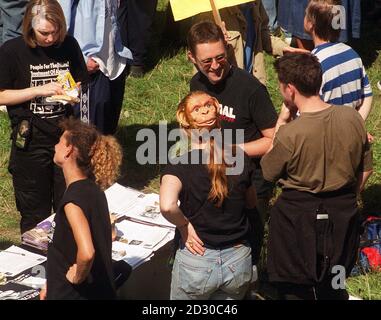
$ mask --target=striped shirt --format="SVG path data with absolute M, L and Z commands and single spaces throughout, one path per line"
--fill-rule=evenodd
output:
M 320 95 L 325 102 L 337 105 L 347 105 L 356 108 L 362 105 L 364 97 L 372 96 L 372 90 L 364 67 L 361 59 L 357 53 L 349 46 L 343 43 L 325 43 L 316 47 L 312 52 L 317 57 L 321 64 L 323 75 L 322 85 L 320 91 Z

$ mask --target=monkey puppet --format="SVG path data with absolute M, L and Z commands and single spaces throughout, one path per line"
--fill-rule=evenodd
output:
M 219 104 L 217 99 L 201 91 L 196 91 L 189 93 L 180 103 L 176 115 L 180 126 L 186 130 L 189 135 L 188 129 L 206 129 L 210 131 L 215 128 L 220 128 L 219 117 Z

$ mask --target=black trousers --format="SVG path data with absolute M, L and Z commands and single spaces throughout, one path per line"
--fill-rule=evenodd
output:
M 89 98 L 90 120 L 103 134 L 114 134 L 117 128 L 122 106 L 124 94 L 126 74 L 126 69 L 118 78 L 111 80 L 100 71 L 99 71 L 92 75 L 89 85 Z
M 133 55 L 133 61 L 132 65 L 144 66 L 148 46 L 151 38 L 152 26 L 156 10 L 158 0 L 121 0 L 119 9 L 118 10 L 118 20 L 123 44 L 131 50 Z
M 22 233 L 36 226 L 36 224 L 46 218 L 52 213 L 52 207 L 55 212 L 66 188 L 62 170 L 53 163 L 54 151 L 54 147 L 60 137 L 57 135 L 50 135 L 33 126 L 31 136 L 30 142 L 25 150 L 21 150 L 13 143 L 12 145 L 9 166 L 9 171 L 12 175 L 15 196 L 17 209 L 21 215 L 20 228 Z

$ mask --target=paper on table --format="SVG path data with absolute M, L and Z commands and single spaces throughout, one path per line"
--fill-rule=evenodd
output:
M 143 248 L 139 246 L 129 245 L 115 240 L 112 244 L 112 256 L 113 260 L 118 261 L 123 260 L 127 262 L 133 269 L 142 263 L 149 260 L 149 258 L 153 255 L 153 251 L 149 249 Z
M 3 272 L 7 276 L 12 277 L 28 269 L 45 262 L 47 258 L 41 255 L 35 254 L 23 249 L 13 245 L 4 251 L 0 252 L 0 272 Z
M 131 221 L 125 220 L 116 224 L 117 231 L 117 235 L 127 240 L 129 245 L 138 245 L 145 248 L 152 249 L 156 249 L 156 247 L 159 243 L 163 245 L 166 243 L 162 243 L 163 239 L 172 231 L 170 229 L 157 226 L 148 225 Z
M 155 224 L 161 226 L 175 228 L 175 225 L 166 220 L 162 215 L 160 211 L 159 198 L 159 194 L 150 193 L 152 194 L 145 194 L 144 197 L 140 197 L 137 201 L 136 205 L 132 208 L 124 213 L 124 215 L 133 219 L 146 222 L 151 224 Z
M 125 187 L 115 182 L 112 186 L 105 190 L 105 194 L 107 199 L 109 210 L 110 213 L 114 213 L 121 214 L 126 212 L 135 206 L 138 198 L 145 194 L 131 188 Z

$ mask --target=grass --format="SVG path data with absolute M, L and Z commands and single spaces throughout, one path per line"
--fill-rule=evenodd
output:
M 154 28 L 155 32 L 151 46 L 149 58 L 151 69 L 142 79 L 128 78 L 127 80 L 122 112 L 117 137 L 123 146 L 125 158 L 120 182 L 143 191 L 152 192 L 158 192 L 159 186 L 160 165 L 139 165 L 135 158 L 135 151 L 141 143 L 136 141 L 136 133 L 143 128 L 149 128 L 158 133 L 158 122 L 164 120 L 169 123 L 169 128 L 175 127 L 175 112 L 178 102 L 188 91 L 188 86 L 192 73 L 192 65 L 187 61 L 185 48 L 181 46 L 187 27 L 186 23 L 168 27 L 167 22 L 168 15 L 167 6 L 168 0 L 160 0 Z M 381 79 L 381 58 L 379 54 L 381 46 L 380 27 L 371 26 L 364 24 L 361 40 L 353 44 L 365 63 L 370 80 L 373 85 L 374 99 L 373 108 L 367 122 L 367 130 L 374 135 L 375 141 L 373 145 L 374 159 L 374 173 L 370 179 L 362 195 L 360 204 L 364 214 L 381 214 L 381 124 L 381 95 L 374 84 Z M 7 170 L 10 146 L 9 136 L 10 136 L 9 122 L 6 114 L 0 114 L 0 249 L 19 243 L 19 215 L 15 207 L 11 177 Z M 367 275 L 349 278 L 347 282 L 349 292 L 364 299 L 381 299 L 381 273 L 373 273 Z M 281 106 L 281 99 L 274 70 L 272 66 L 273 58 L 266 56 L 269 83 L 268 88 L 275 106 Z

